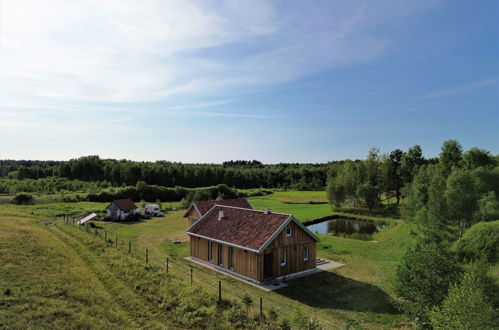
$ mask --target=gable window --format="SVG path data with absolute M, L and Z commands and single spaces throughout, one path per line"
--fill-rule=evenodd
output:
M 213 244 L 210 240 L 208 243 L 208 260 L 212 262 L 213 260 Z
M 281 249 L 280 252 L 280 263 L 281 267 L 282 267 L 286 266 L 287 262 L 287 250 L 283 249 Z
M 303 259 L 304 261 L 308 261 L 309 259 L 309 247 L 307 246 L 306 245 L 303 249 Z
M 233 247 L 229 247 L 228 250 L 228 267 L 229 269 L 233 269 L 233 259 L 234 251 Z
M 292 227 L 288 227 L 286 230 L 286 235 L 287 237 L 291 237 L 292 235 Z

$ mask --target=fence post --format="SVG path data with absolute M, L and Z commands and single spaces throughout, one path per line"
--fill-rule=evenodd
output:
M 191 266 L 190 271 L 190 283 L 192 286 L 193 282 L 193 269 Z
M 167 256 L 166 263 L 166 271 L 168 274 L 169 270 L 169 259 Z
M 263 299 L 264 298 L 260 297 L 260 322 L 263 322 Z
M 118 248 L 118 239 L 116 236 L 115 243 L 115 247 Z
M 146 265 L 148 262 L 148 249 L 146 249 Z
M 129 241 L 128 250 L 129 255 L 131 252 L 131 241 Z
M 218 295 L 219 297 L 218 300 L 220 304 L 222 301 L 222 291 L 221 282 L 219 279 L 218 284 Z

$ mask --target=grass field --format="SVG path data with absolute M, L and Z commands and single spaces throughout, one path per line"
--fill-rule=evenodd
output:
M 37 283 L 42 282 L 40 289 L 54 283 L 49 290 L 66 290 L 64 296 L 55 294 L 48 300 L 54 313 L 59 303 L 71 316 L 60 316 L 65 320 L 76 320 L 92 322 L 102 319 L 103 325 L 110 324 L 115 327 L 135 325 L 145 321 L 129 315 L 127 309 L 112 300 L 113 294 L 112 281 L 104 281 L 105 274 L 111 274 L 126 287 L 131 287 L 116 275 L 116 270 L 99 261 L 101 251 L 90 249 L 74 242 L 75 238 L 89 236 L 89 240 L 103 240 L 83 231 L 59 224 L 60 230 L 54 233 L 53 227 L 40 225 L 40 219 L 53 219 L 65 213 L 77 214 L 86 211 L 102 210 L 108 203 L 94 203 L 83 202 L 71 204 L 58 203 L 26 206 L 0 205 L 2 248 L 0 258 L 10 266 L 2 268 L 1 289 L 10 288 L 10 295 L 0 299 L 0 303 L 9 308 L 1 308 L 0 320 L 21 320 L 24 313 L 29 313 L 27 306 L 37 306 L 31 299 L 38 299 Z M 194 281 L 207 291 L 216 294 L 216 282 L 222 279 L 225 296 L 239 302 L 246 293 L 256 302 L 260 296 L 264 298 L 264 311 L 274 310 L 280 318 L 289 318 L 297 309 L 319 321 L 324 328 L 381 328 L 408 327 L 405 317 L 393 308 L 393 281 L 396 267 L 401 257 L 414 240 L 410 233 L 410 226 L 399 220 L 393 220 L 393 225 L 376 235 L 376 241 L 364 241 L 325 235 L 320 235 L 321 241 L 318 245 L 318 257 L 345 263 L 344 267 L 288 282 L 289 287 L 268 293 L 236 280 L 208 271 L 203 268 L 194 267 Z M 163 265 L 167 257 L 172 259 L 171 271 L 181 278 L 188 279 L 189 265 L 181 258 L 188 255 L 188 245 L 184 232 L 188 224 L 182 217 L 183 211 L 171 211 L 165 217 L 134 223 L 117 223 L 97 222 L 99 235 L 105 231 L 112 243 L 118 236 L 120 250 L 110 249 L 117 253 L 126 253 L 127 241 L 131 241 L 134 252 L 141 257 L 147 247 L 152 263 Z M 292 213 L 301 221 L 332 214 L 328 204 L 307 204 L 311 201 L 316 202 L 325 201 L 325 192 L 296 192 L 292 191 L 251 198 L 250 202 L 256 209 L 269 208 L 277 212 Z M 43 255 L 37 266 L 43 270 L 39 276 L 34 274 L 22 275 L 24 265 L 34 262 L 29 260 L 37 253 Z M 75 285 L 86 278 L 85 259 L 92 260 L 101 268 L 93 272 L 84 286 Z M 109 286 L 108 293 L 94 297 L 91 287 Z M 47 322 L 57 319 L 57 314 L 43 310 L 41 319 Z M 57 234 L 65 238 L 74 249 L 64 249 L 64 244 L 52 237 Z M 110 303 L 110 313 L 91 313 Z M 16 242 L 30 236 L 28 246 L 2 242 Z M 74 291 L 85 297 L 84 303 L 72 296 Z M 10 299 L 26 301 L 24 310 L 21 303 L 9 304 Z M 144 297 L 133 295 L 133 286 L 129 298 L 140 301 Z M 17 250 L 22 252 L 24 259 L 15 260 Z M 161 318 L 152 318 L 152 322 L 161 322 Z M 181 240 L 181 244 L 174 244 L 172 240 Z M 29 315 L 28 320 L 36 320 L 35 316 Z

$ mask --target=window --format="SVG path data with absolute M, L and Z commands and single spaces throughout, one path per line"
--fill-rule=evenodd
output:
M 213 261 L 213 244 L 210 240 L 208 243 L 208 259 L 209 261 Z
M 228 267 L 229 269 L 233 269 L 233 253 L 234 255 L 233 247 L 229 247 L 228 250 Z
M 289 226 L 286 230 L 286 235 L 287 237 L 291 237 L 292 235 L 292 228 L 290 227 Z
M 287 262 L 287 250 L 283 249 L 281 249 L 280 252 L 280 263 L 281 267 L 286 266 Z
M 303 259 L 304 261 L 308 261 L 309 259 L 309 247 L 307 246 L 306 245 L 303 249 Z
M 223 246 L 222 244 L 218 244 L 218 265 L 222 265 L 223 263 L 223 254 L 222 256 L 223 250 Z

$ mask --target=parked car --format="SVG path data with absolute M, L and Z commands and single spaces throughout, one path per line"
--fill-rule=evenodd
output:
M 145 208 L 145 214 L 157 217 L 162 217 L 165 215 L 164 212 L 161 211 L 159 205 L 153 204 L 149 205 L 146 205 Z

